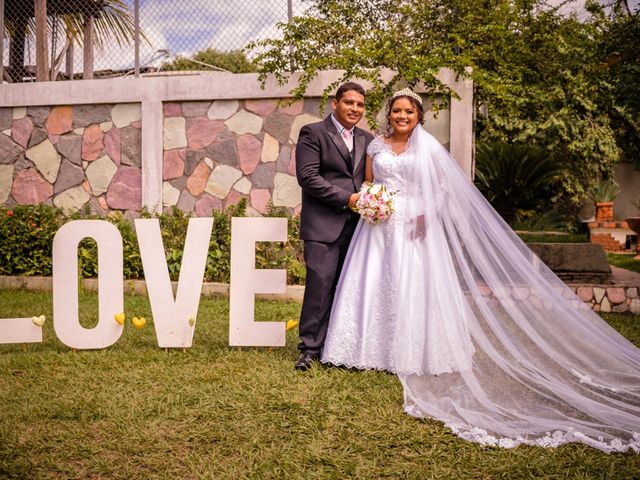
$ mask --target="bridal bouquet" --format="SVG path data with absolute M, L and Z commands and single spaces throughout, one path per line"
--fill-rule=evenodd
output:
M 393 197 L 395 192 L 388 190 L 383 184 L 375 183 L 363 184 L 360 191 L 360 195 L 353 210 L 368 222 L 374 224 L 378 224 L 387 220 L 393 212 Z

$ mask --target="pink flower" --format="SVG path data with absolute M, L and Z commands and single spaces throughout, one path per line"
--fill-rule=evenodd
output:
M 371 184 L 364 186 L 361 190 L 360 195 L 356 204 L 356 211 L 369 223 L 377 224 L 387 220 L 393 212 L 392 199 L 394 192 L 390 192 L 383 184 Z

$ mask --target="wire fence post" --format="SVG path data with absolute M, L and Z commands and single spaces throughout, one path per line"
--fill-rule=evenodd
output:
M 0 0 L 0 25 L 2 25 L 2 30 L 0 33 L 0 86 L 4 80 L 4 37 L 5 27 L 4 0 Z
M 67 50 L 65 54 L 66 58 L 65 71 L 68 77 L 68 79 L 72 80 L 74 75 L 74 41 L 70 38 Z
M 48 51 L 47 16 L 47 4 L 46 0 L 35 0 L 35 17 L 36 49 L 36 81 L 48 81 Z
M 90 14 L 85 17 L 83 45 L 84 43 L 83 68 L 83 79 L 94 79 L 93 64 L 94 66 L 93 59 L 94 25 L 94 16 Z
M 139 0 L 134 0 L 134 34 L 135 66 L 135 77 L 139 77 L 140 73 L 140 29 L 139 6 Z
M 295 69 L 294 56 L 294 47 L 292 43 L 289 45 L 290 61 L 290 70 L 292 73 Z M 288 23 L 291 24 L 293 16 L 293 9 L 292 0 L 287 0 L 287 5 Z

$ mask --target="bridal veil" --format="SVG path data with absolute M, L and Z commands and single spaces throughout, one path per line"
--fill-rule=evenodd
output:
M 640 351 L 612 328 L 586 305 L 535 256 L 494 210 L 437 140 L 418 125 L 409 141 L 415 152 L 416 173 L 421 179 L 411 194 L 415 218 L 423 215 L 426 220 L 426 236 L 420 239 L 427 250 L 425 262 L 402 277 L 398 292 L 411 291 L 411 283 L 428 284 L 429 322 L 437 322 L 447 355 L 447 367 L 418 374 L 398 374 L 404 388 L 405 410 L 413 416 L 438 418 L 462 438 L 488 445 L 512 447 L 522 444 L 556 446 L 569 442 L 582 442 L 606 452 L 631 450 L 640 451 Z M 414 318 L 410 323 L 420 330 L 423 319 Z

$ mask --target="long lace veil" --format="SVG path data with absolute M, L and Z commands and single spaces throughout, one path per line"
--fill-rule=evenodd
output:
M 421 127 L 414 129 L 410 142 L 415 153 L 416 173 L 421 180 L 413 193 L 415 214 L 426 218 L 426 236 L 422 241 L 426 250 L 425 263 L 401 281 L 400 291 L 409 291 L 416 280 L 413 275 L 423 276 L 418 283 L 428 285 L 429 321 L 440 324 L 449 358 L 447 368 L 420 374 L 398 374 L 404 388 L 405 409 L 410 415 L 440 419 L 460 437 L 483 444 L 511 447 L 521 444 L 556 446 L 569 442 L 582 442 L 606 452 L 640 448 L 640 351 L 612 328 L 586 305 L 528 249 L 477 190 L 445 149 Z

